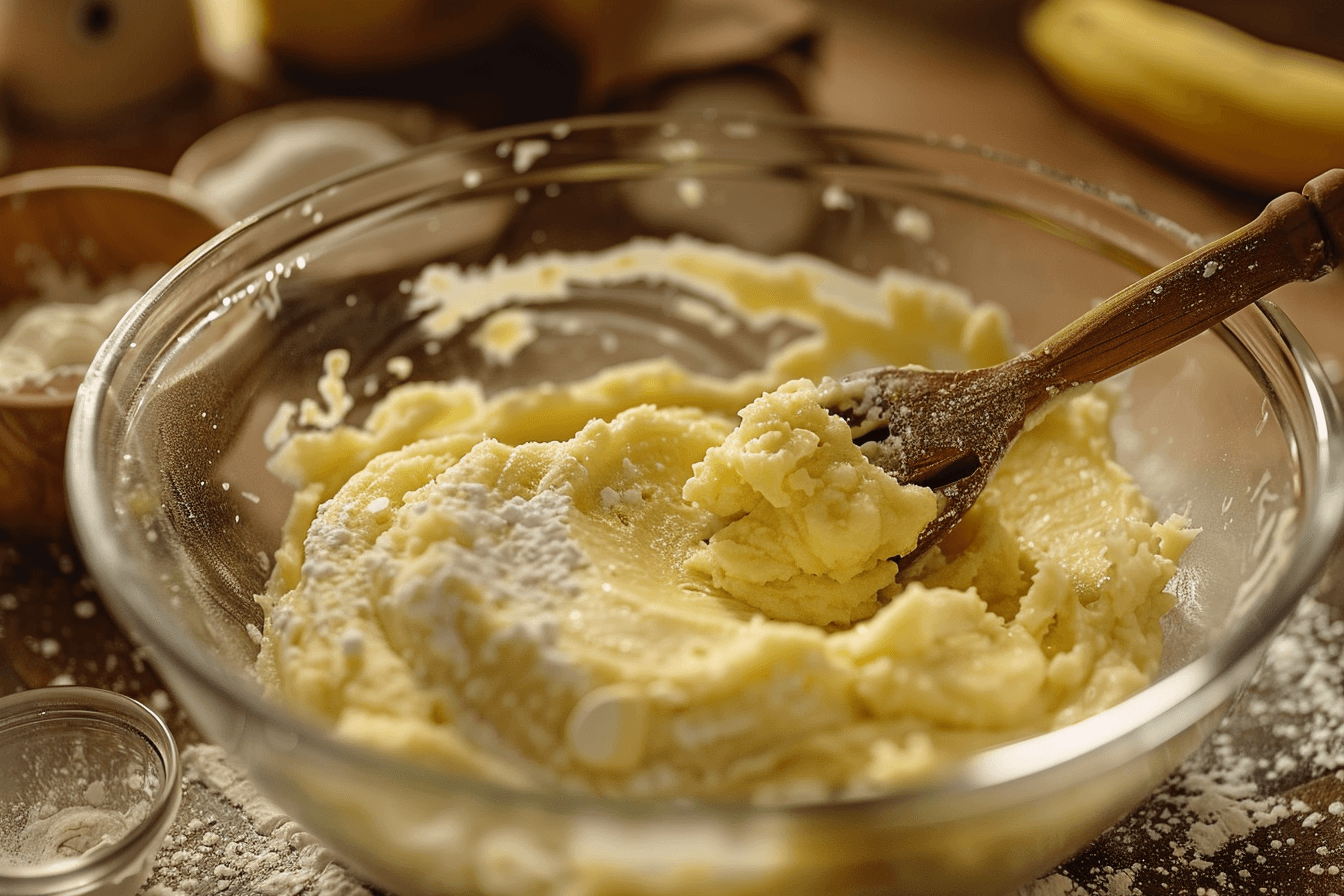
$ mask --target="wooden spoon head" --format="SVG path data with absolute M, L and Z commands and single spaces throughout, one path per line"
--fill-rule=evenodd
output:
M 903 483 L 931 488 L 940 498 L 938 515 L 924 530 L 915 548 L 899 559 L 905 566 L 940 540 L 967 514 L 1029 415 L 1041 402 L 1023 370 L 1011 362 L 997 367 L 968 371 L 936 371 L 913 367 L 884 367 L 852 374 L 843 379 L 845 397 L 836 401 L 829 410 L 847 421 L 869 460 Z
M 907 564 L 950 531 L 972 506 L 1007 449 L 1034 412 L 1061 391 L 1106 379 L 1191 337 L 1288 282 L 1319 279 L 1344 258 L 1344 169 L 1332 169 L 1309 182 L 1302 192 L 1276 197 L 1254 221 L 1166 266 L 1109 298 L 1033 350 L 996 367 L 964 372 L 932 371 L 908 367 L 879 368 L 846 377 L 831 410 L 850 422 L 856 441 L 867 445 L 868 458 L 903 483 L 929 486 L 943 499 L 938 517 L 925 529 L 914 551 L 900 559 Z M 1222 267 L 1230 271 L 1219 280 L 1212 279 Z

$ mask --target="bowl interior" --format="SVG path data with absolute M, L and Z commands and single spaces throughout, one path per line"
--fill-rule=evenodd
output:
M 116 472 L 112 497 L 123 512 L 152 495 L 152 506 L 120 522 L 136 567 L 166 570 L 142 602 L 173 597 L 174 632 L 197 640 L 234 672 L 243 672 L 256 649 L 243 628 L 261 621 L 251 595 L 262 590 L 292 493 L 266 469 L 266 429 L 284 400 L 315 399 L 324 353 L 337 346 L 349 350 L 355 423 L 402 377 L 388 370 L 392 358 L 410 358 L 413 380 L 487 376 L 491 389 L 525 381 L 579 379 L 610 360 L 586 338 L 555 334 L 509 367 L 488 371 L 466 333 L 445 342 L 425 330 L 411 310 L 407 285 L 429 261 L 479 266 L 542 252 L 597 252 L 636 237 L 690 233 L 768 253 L 807 252 L 863 274 L 895 267 L 963 285 L 974 298 L 1006 307 L 1024 347 L 1034 344 L 1097 301 L 1185 248 L 1185 234 L 1030 170 L 995 162 L 974 181 L 953 167 L 987 162 L 917 143 L 900 148 L 922 159 L 903 167 L 864 165 L 861 139 L 840 150 L 793 132 L 782 162 L 752 158 L 751 146 L 768 141 L 710 127 L 705 133 L 572 135 L 549 140 L 540 164 L 520 173 L 516 145 L 496 144 L 422 155 L 284 209 L 212 252 L 209 272 L 198 266 L 160 285 L 161 300 L 143 307 L 117 349 L 123 356 L 110 384 L 119 401 L 98 464 Z M 1262 380 L 1219 335 L 1210 332 L 1127 375 L 1128 407 L 1117 433 L 1122 461 L 1134 471 L 1161 512 L 1183 512 L 1206 529 L 1184 563 L 1166 668 L 1183 666 L 1219 638 L 1274 577 L 1266 572 L 1293 536 L 1298 484 L 1290 448 Z M 603 326 L 620 335 L 627 356 L 665 352 L 651 332 L 666 294 L 634 279 L 627 290 L 589 290 L 570 301 L 599 307 Z M 759 343 L 720 339 L 707 327 L 679 343 L 684 364 L 729 373 L 756 364 L 764 345 L 790 335 L 762 333 Z

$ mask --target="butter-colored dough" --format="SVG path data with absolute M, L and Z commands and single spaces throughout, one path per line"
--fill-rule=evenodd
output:
M 1113 395 L 1100 388 L 1065 398 L 1021 437 L 964 523 L 908 571 L 891 560 L 908 549 L 937 506 L 931 491 L 899 484 L 863 459 L 846 426 L 819 404 L 826 376 L 863 360 L 959 367 L 992 363 L 1012 351 L 1002 316 L 943 287 L 899 275 L 866 282 L 807 258 L 767 260 L 686 240 L 634 244 L 598 256 L 546 257 L 485 275 L 431 268 L 417 286 L 423 309 L 474 284 L 485 309 L 491 292 L 563 296 L 565 276 L 589 282 L 654 271 L 754 315 L 788 314 L 821 332 L 779 352 L 769 370 L 720 382 L 659 361 L 624 364 L 580 384 L 483 394 L 472 384 L 410 384 L 393 391 L 362 427 L 340 425 L 294 432 L 277 452 L 272 467 L 299 489 L 264 605 L 267 620 L 257 672 L 271 695 L 331 725 L 340 736 L 419 762 L 516 786 L 629 796 L 800 802 L 863 796 L 908 784 L 973 751 L 1075 721 L 1122 700 L 1152 680 L 1161 656 L 1161 617 L 1173 602 L 1164 589 L 1193 533 L 1179 517 L 1162 523 L 1112 453 Z M 445 307 L 435 324 L 444 333 L 457 325 Z
M 852 623 L 871 616 L 879 607 L 878 592 L 894 582 L 898 566 L 892 558 L 908 553 L 937 512 L 937 500 L 930 490 L 902 484 L 866 461 L 844 421 L 826 412 L 815 384 L 797 379 L 763 396 L 742 410 L 740 425 L 718 446 L 710 448 L 683 490 L 683 498 L 713 513 L 722 523 L 702 547 L 696 548 L 684 563 L 686 570 L 710 576 L 714 586 L 773 619 L 823 626 Z

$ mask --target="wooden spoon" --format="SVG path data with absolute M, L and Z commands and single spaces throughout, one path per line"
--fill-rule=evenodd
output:
M 1256 219 L 1234 232 L 1162 268 L 1104 301 L 1032 350 L 994 367 L 965 371 L 937 371 L 908 367 L 882 367 L 845 376 L 831 410 L 851 423 L 857 441 L 868 444 L 869 459 L 902 482 L 928 486 L 942 497 L 940 513 L 924 530 L 915 548 L 901 559 L 904 566 L 940 540 L 969 511 L 997 465 L 1030 417 L 1055 397 L 1071 389 L 1101 381 L 1172 348 L 1288 282 L 1314 280 L 1329 272 L 1344 253 L 1344 169 L 1334 169 L 1311 180 L 1300 193 L 1287 193 L 1271 201 Z

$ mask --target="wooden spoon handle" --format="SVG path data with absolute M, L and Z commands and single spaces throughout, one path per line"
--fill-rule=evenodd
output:
M 1289 282 L 1314 280 L 1329 272 L 1344 256 L 1344 169 L 1334 169 L 1311 180 L 1300 193 L 1287 193 L 1271 201 L 1257 218 L 1241 228 L 1164 267 L 1109 298 L 1016 361 L 1043 386 L 1063 387 L 1100 381 L 1163 352 L 1205 330 L 1240 309 Z

